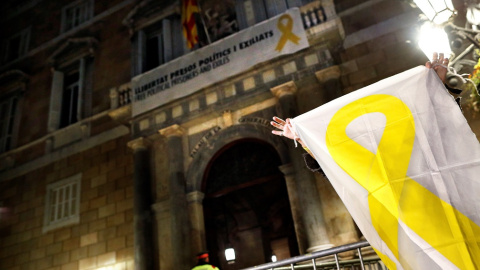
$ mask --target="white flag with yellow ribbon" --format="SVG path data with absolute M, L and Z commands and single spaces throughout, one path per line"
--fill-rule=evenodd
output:
M 341 97 L 293 119 L 294 129 L 313 154 L 364 235 L 389 269 L 480 269 L 480 145 L 453 98 L 446 90 L 434 71 L 423 67 L 417 67 Z

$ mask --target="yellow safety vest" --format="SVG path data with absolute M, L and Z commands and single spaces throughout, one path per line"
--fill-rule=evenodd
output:
M 219 268 L 209 264 L 203 264 L 205 265 L 200 265 L 193 268 L 191 269 L 194 270 L 210 270 L 214 269 L 216 270 L 220 270 Z

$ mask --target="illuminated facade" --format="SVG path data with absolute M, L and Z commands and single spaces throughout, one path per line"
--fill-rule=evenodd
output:
M 190 53 L 182 34 L 180 1 L 88 0 L 54 2 L 31 0 L 18 3 L 9 0 L 2 9 L 2 43 L 0 75 L 0 269 L 188 269 L 195 264 L 195 253 L 209 249 L 213 263 L 224 269 L 237 269 L 270 261 L 273 253 L 279 260 L 300 254 L 358 241 L 361 237 L 348 213 L 331 186 L 322 175 L 307 170 L 302 159 L 302 150 L 283 138 L 271 134 L 271 116 L 292 117 L 310 110 L 335 98 L 425 62 L 426 58 L 415 44 L 416 19 L 420 11 L 400 1 L 383 0 L 355 1 L 261 0 L 201 1 L 202 16 L 198 16 L 199 45 Z M 275 31 L 240 39 L 242 35 L 292 8 L 298 8 L 299 20 L 305 29 L 306 47 L 255 63 L 266 52 L 265 41 L 276 38 Z M 254 48 L 253 53 L 241 56 L 247 64 L 216 73 L 216 67 L 235 65 L 234 55 L 241 46 Z M 202 51 L 212 50 L 202 72 L 199 66 L 184 65 Z M 223 252 L 229 245 L 236 250 L 236 264 L 227 264 Z M 220 50 L 228 39 L 240 47 Z M 478 122 L 469 119 L 472 128 L 479 131 Z M 149 102 L 140 103 L 140 94 L 150 92 L 144 98 Z M 177 88 L 173 88 L 173 78 L 178 77 Z M 282 28 L 289 28 L 287 19 Z

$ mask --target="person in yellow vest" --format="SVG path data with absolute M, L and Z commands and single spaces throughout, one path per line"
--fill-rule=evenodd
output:
M 202 252 L 197 255 L 197 258 L 198 260 L 197 265 L 191 270 L 211 270 L 213 269 L 217 270 L 221 270 L 219 268 L 209 264 L 209 256 L 208 252 Z

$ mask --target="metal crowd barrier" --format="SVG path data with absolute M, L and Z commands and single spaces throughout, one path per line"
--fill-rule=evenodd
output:
M 362 241 L 360 242 L 354 243 L 336 247 L 329 249 L 315 252 L 294 257 L 275 262 L 268 263 L 252 267 L 241 269 L 244 270 L 265 270 L 269 269 L 280 270 L 310 269 L 317 270 L 335 270 L 333 269 L 342 270 L 346 269 L 357 270 L 388 270 L 378 257 L 372 258 L 363 258 L 361 251 L 361 248 L 371 246 L 367 241 Z M 339 260 L 338 254 L 349 251 L 357 249 L 358 255 L 358 259 L 343 260 Z M 334 261 L 330 262 L 316 262 L 316 259 L 328 256 L 334 256 Z

